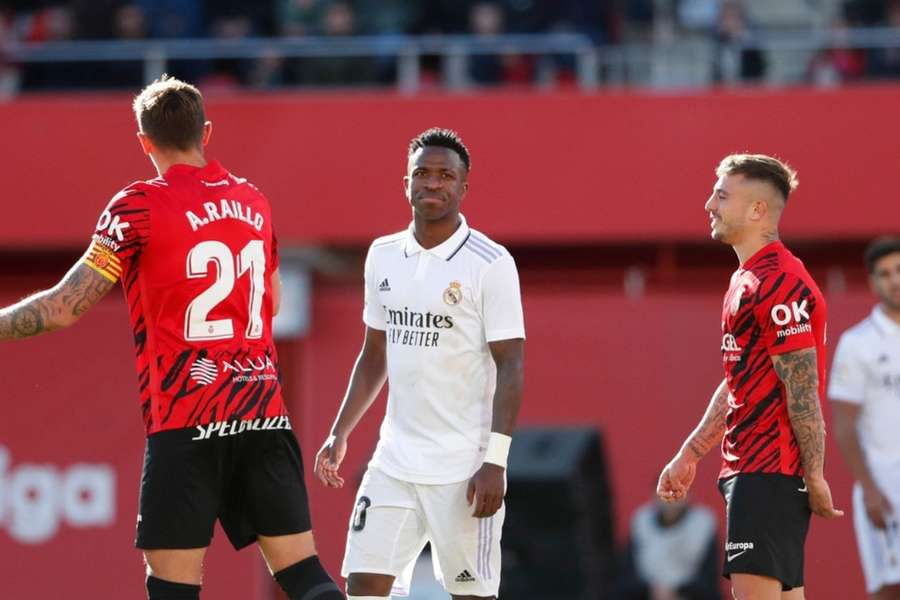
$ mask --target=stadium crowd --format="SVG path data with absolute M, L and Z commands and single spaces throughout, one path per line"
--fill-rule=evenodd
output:
M 680 39 L 703 39 L 713 46 L 710 81 L 754 81 L 766 79 L 772 60 L 760 49 L 740 46 L 757 32 L 832 28 L 836 35 L 850 27 L 900 27 L 900 0 L 797 0 L 750 2 L 743 0 L 421 0 L 274 0 L 255 2 L 240 0 L 8 0 L 0 3 L 0 88 L 8 94 L 22 90 L 136 88 L 145 82 L 141 62 L 46 63 L 14 60 L 11 49 L 22 43 L 91 40 L 215 39 L 282 38 L 456 34 L 486 37 L 512 33 L 572 32 L 585 35 L 599 48 L 634 42 L 657 45 Z M 278 88 L 283 86 L 390 85 L 397 80 L 396 61 L 392 57 L 288 58 L 272 52 L 255 59 L 194 60 L 167 66 L 171 72 L 210 87 Z M 847 48 L 825 49 L 806 58 L 802 76 L 810 82 L 826 85 L 861 79 L 900 76 L 900 47 L 875 49 Z M 475 85 L 528 85 L 541 81 L 540 57 L 515 55 L 477 55 L 468 62 L 468 79 Z M 553 83 L 573 81 L 575 66 L 557 57 L 551 70 Z M 440 58 L 428 57 L 423 64 L 423 76 L 435 82 L 439 78 Z

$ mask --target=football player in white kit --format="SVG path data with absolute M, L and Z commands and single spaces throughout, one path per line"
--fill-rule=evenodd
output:
M 879 238 L 870 244 L 864 255 L 872 289 L 880 301 L 868 317 L 843 333 L 837 347 L 829 387 L 829 396 L 833 402 L 836 435 L 843 455 L 857 480 L 853 490 L 854 524 L 868 592 L 873 600 L 900 600 L 900 238 Z
M 414 220 L 404 232 L 376 239 L 369 249 L 365 267 L 365 339 L 331 433 L 316 458 L 315 473 L 326 486 L 341 487 L 344 481 L 338 470 L 347 449 L 347 439 L 386 382 L 390 383 L 388 401 L 378 444 L 359 489 L 349 529 L 342 571 L 350 600 L 383 600 L 392 594 L 407 595 L 414 563 L 428 541 L 431 545 L 435 575 L 454 600 L 497 598 L 500 581 L 500 538 L 504 518 L 505 466 L 523 389 L 524 329 L 517 268 L 508 251 L 468 225 L 459 208 L 468 186 L 470 155 L 455 131 L 431 129 L 411 140 L 404 188 Z

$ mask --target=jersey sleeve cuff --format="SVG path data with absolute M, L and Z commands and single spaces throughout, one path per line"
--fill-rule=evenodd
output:
M 514 328 L 510 329 L 504 329 L 488 331 L 486 333 L 486 338 L 488 342 L 493 342 L 514 339 L 525 339 L 525 334 L 524 329 L 518 328 Z
M 799 350 L 817 347 L 815 339 L 811 338 L 807 340 L 799 340 L 780 345 L 771 345 L 767 348 L 770 355 L 779 355 Z
M 387 330 L 386 329 L 386 324 L 383 320 L 379 320 L 373 319 L 369 314 L 364 314 L 363 317 L 364 324 L 371 328 L 383 331 Z

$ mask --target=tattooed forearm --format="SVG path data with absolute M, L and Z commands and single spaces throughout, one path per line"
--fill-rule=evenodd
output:
M 98 301 L 113 287 L 114 283 L 79 261 L 58 284 L 51 289 L 36 293 L 9 307 L 0 310 L 0 340 L 27 338 L 71 325 L 85 312 Z
M 825 443 L 825 429 L 819 401 L 818 387 L 819 383 L 816 352 L 815 348 L 808 348 L 772 357 L 775 369 L 786 390 L 788 413 L 793 431 L 801 452 L 801 462 L 805 473 L 810 476 L 819 477 L 823 474 Z
M 683 449 L 689 450 L 697 460 L 701 459 L 713 448 L 720 444 L 726 428 L 726 418 L 728 407 L 727 401 L 729 392 L 726 381 L 723 380 L 715 392 L 701 421 L 685 442 Z

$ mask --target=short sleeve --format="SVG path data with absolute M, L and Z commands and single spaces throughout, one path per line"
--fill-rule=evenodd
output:
M 384 308 L 379 299 L 378 290 L 377 274 L 374 269 L 374 259 L 371 247 L 366 257 L 364 274 L 365 282 L 363 320 L 366 325 L 374 329 L 383 330 L 387 328 L 384 311 Z
M 865 362 L 860 355 L 860 348 L 853 335 L 845 333 L 841 337 L 836 349 L 829 381 L 828 395 L 830 399 L 858 404 L 862 403 L 865 391 L 866 373 Z
M 99 217 L 90 247 L 84 258 L 85 264 L 113 282 L 118 281 L 132 265 L 149 241 L 150 227 L 150 208 L 146 192 L 131 186 L 115 195 Z
M 817 346 L 812 319 L 818 307 L 815 294 L 802 279 L 792 273 L 782 273 L 765 281 L 759 288 L 757 294 L 757 301 L 754 307 L 755 315 L 761 330 L 762 340 L 771 355 Z
M 511 256 L 505 255 L 486 267 L 482 280 L 482 306 L 485 334 L 488 342 L 512 339 L 525 339 L 523 314 L 518 273 L 514 260 Z

